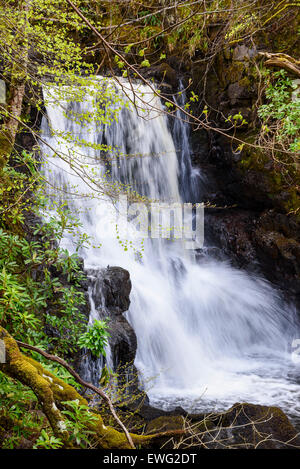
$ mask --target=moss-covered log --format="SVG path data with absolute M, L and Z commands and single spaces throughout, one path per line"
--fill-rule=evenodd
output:
M 13 378 L 32 389 L 36 396 L 53 430 L 53 433 L 63 441 L 66 447 L 70 447 L 69 436 L 66 430 L 65 420 L 59 409 L 64 408 L 64 401 L 78 400 L 80 404 L 88 406 L 88 401 L 84 398 L 71 386 L 55 376 L 35 360 L 22 354 L 16 342 L 13 338 L 4 328 L 0 326 L 0 340 L 4 341 L 5 351 L 5 363 L 0 363 L 0 371 Z M 92 412 L 97 418 L 95 423 L 89 425 L 88 429 L 95 432 L 96 444 L 97 448 L 110 449 L 131 449 L 130 444 L 125 434 L 111 427 L 106 427 L 100 414 L 96 412 Z M 130 434 L 134 444 L 147 447 L 149 443 L 153 443 L 156 440 L 161 440 L 161 438 L 182 435 L 185 430 L 174 430 L 176 431 L 163 432 L 150 435 L 144 435 Z
M 259 56 L 260 55 L 267 58 L 265 65 L 270 68 L 275 67 L 282 69 L 284 69 L 289 72 L 299 77 L 300 77 L 300 60 L 298 60 L 286 54 L 280 53 L 259 52 Z
M 6 330 L 0 327 L 0 339 L 4 342 L 5 354 L 5 362 L 0 364 L 0 370 L 9 376 L 19 381 L 23 384 L 31 388 L 35 394 L 52 428 L 55 435 L 60 438 L 63 442 L 67 443 L 68 437 L 63 418 L 55 403 L 55 397 L 52 389 L 54 384 L 52 377 L 46 374 L 41 365 L 21 353 L 14 339 L 10 336 Z

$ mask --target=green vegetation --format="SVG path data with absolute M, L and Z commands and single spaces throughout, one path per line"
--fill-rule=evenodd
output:
M 70 432 L 71 437 L 71 441 L 74 440 L 75 444 L 83 448 L 88 448 L 92 446 L 91 442 L 92 440 L 91 435 L 95 435 L 95 431 L 89 430 L 88 429 L 89 426 L 94 424 L 98 420 L 95 416 L 89 413 L 89 409 L 87 405 L 80 404 L 78 400 L 73 401 L 67 401 L 62 404 L 67 405 L 68 409 L 62 412 L 68 418 L 67 423 L 67 427 Z
M 110 335 L 107 329 L 109 329 L 108 320 L 94 320 L 93 324 L 89 328 L 86 332 L 79 337 L 78 344 L 80 348 L 85 348 L 89 350 L 95 357 L 99 357 L 101 355 L 106 356 L 105 347 L 107 344 L 107 339 Z
M 35 449 L 57 449 L 62 447 L 63 446 L 63 442 L 58 438 L 54 437 L 53 435 L 49 436 L 47 432 L 43 429 L 39 437 L 36 441 L 33 447 Z
M 289 151 L 295 154 L 295 159 L 299 158 L 300 146 L 300 139 L 299 135 L 300 123 L 300 98 L 298 90 L 298 80 L 292 80 L 284 69 L 272 74 L 270 71 L 266 71 L 265 76 L 267 84 L 266 93 L 267 103 L 261 105 L 258 111 L 258 115 L 262 120 L 262 131 L 269 136 L 271 134 L 276 143 L 280 144 L 284 150 Z
M 44 196 L 39 201 L 38 173 L 33 166 L 30 175 L 16 172 L 14 168 L 5 167 L 3 171 L 5 176 L 0 185 L 3 194 L 10 193 L 9 206 L 4 196 L 0 209 L 4 215 L 1 220 L 0 229 L 0 288 L 1 292 L 0 307 L 0 316 L 1 324 L 19 340 L 41 345 L 49 344 L 57 354 L 65 354 L 76 350 L 78 337 L 85 329 L 85 316 L 80 313 L 78 307 L 85 303 L 84 295 L 80 290 L 80 281 L 84 278 L 79 263 L 77 254 L 71 254 L 60 248 L 60 242 L 66 231 L 75 233 L 78 227 L 78 222 L 68 217 L 68 211 L 63 207 L 58 207 L 54 215 L 50 217 L 49 221 L 42 224 L 36 223 L 32 228 L 33 236 L 30 240 L 22 228 L 22 224 L 31 207 L 38 214 L 44 206 L 46 200 Z M 29 200 L 19 201 L 19 191 L 35 180 L 36 195 L 34 208 Z M 50 325 L 56 329 L 56 337 L 49 338 L 43 331 Z M 7 184 L 8 179 L 16 181 L 13 185 Z M 28 162 L 29 155 L 25 154 Z

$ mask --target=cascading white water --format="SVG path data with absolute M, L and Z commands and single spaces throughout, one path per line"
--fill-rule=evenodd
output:
M 91 236 L 95 245 L 101 244 L 100 248 L 89 248 L 82 251 L 86 268 L 96 268 L 117 265 L 129 270 L 132 282 L 131 305 L 126 316 L 137 334 L 138 344 L 136 366 L 141 371 L 144 381 L 150 380 L 149 396 L 153 404 L 165 408 L 180 405 L 192 411 L 222 409 L 238 401 L 278 405 L 293 415 L 300 415 L 300 388 L 296 381 L 297 367 L 291 360 L 290 346 L 297 333 L 293 311 L 285 306 L 277 294 L 266 281 L 249 275 L 243 271 L 234 269 L 227 262 L 217 262 L 206 255 L 200 263 L 196 263 L 191 252 L 185 250 L 182 241 L 145 240 L 143 257 L 137 257 L 134 249 L 125 250 L 115 237 L 104 236 L 104 231 L 114 230 L 114 208 L 109 197 L 91 198 L 79 196 L 91 194 L 91 190 L 69 165 L 70 143 L 64 142 L 62 135 L 69 132 L 92 143 L 104 143 L 110 147 L 104 156 L 105 164 L 95 149 L 71 145 L 71 150 L 82 154 L 82 163 L 92 166 L 98 175 L 103 175 L 109 168 L 112 179 L 127 184 L 148 197 L 168 201 L 181 201 L 181 196 L 196 198 L 197 176 L 189 162 L 189 145 L 186 125 L 178 119 L 171 134 L 165 114 L 148 109 L 145 118 L 140 117 L 132 105 L 122 108 L 118 121 L 108 125 L 98 125 L 94 122 L 86 126 L 67 117 L 66 112 L 82 113 L 93 108 L 94 97 L 88 94 L 85 102 L 54 105 L 48 99 L 47 110 L 48 121 L 44 118 L 42 124 L 42 138 L 65 157 L 57 158 L 44 144 L 42 150 L 48 163 L 45 168 L 47 178 L 53 186 L 66 188 L 73 193 L 77 187 L 78 196 L 69 197 L 65 194 L 69 207 L 81 218 L 84 232 Z M 135 89 L 144 94 L 158 110 L 162 110 L 162 105 L 146 86 L 135 84 Z M 119 154 L 130 154 L 130 157 L 114 158 L 112 148 L 118 148 Z M 65 238 L 65 245 L 72 250 L 72 239 Z M 60 133 L 59 139 L 48 128 L 52 128 Z M 133 240 L 138 251 L 141 245 Z

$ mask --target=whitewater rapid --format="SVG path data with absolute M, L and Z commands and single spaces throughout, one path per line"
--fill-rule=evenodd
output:
M 132 285 L 131 304 L 126 316 L 136 334 L 138 343 L 135 364 L 141 374 L 141 379 L 153 405 L 168 409 L 180 405 L 190 411 L 224 409 L 238 401 L 280 406 L 291 415 L 300 416 L 300 388 L 297 378 L 299 367 L 291 358 L 291 344 L 300 334 L 293 308 L 284 304 L 277 292 L 264 280 L 231 267 L 229 262 L 216 261 L 206 254 L 196 263 L 193 251 L 184 248 L 183 240 L 135 239 L 136 231 L 133 221 L 124 239 L 117 239 L 115 230 L 116 210 L 113 197 L 95 193 L 96 181 L 83 179 L 72 163 L 74 157 L 85 173 L 104 181 L 119 181 L 124 187 L 128 185 L 147 198 L 173 203 L 200 202 L 201 190 L 205 189 L 205 178 L 191 166 L 188 125 L 178 118 L 172 126 L 166 117 L 162 103 L 145 85 L 133 84 L 135 92 L 144 96 L 146 113 L 139 112 L 130 102 L 133 92 L 125 79 L 122 84 L 127 87 L 127 98 L 118 84 L 111 84 L 124 101 L 118 113 L 118 120 L 105 124 L 91 120 L 87 126 L 80 122 L 80 115 L 93 109 L 98 96 L 86 89 L 86 98 L 80 102 L 57 101 L 55 88 L 45 87 L 47 118 L 43 118 L 41 129 L 43 157 L 45 161 L 45 175 L 57 200 L 66 202 L 70 210 L 80 218 L 82 225 L 81 231 L 91 237 L 91 246 L 80 251 L 86 268 L 101 268 L 111 265 L 121 266 L 130 272 Z M 67 235 L 63 246 L 74 251 L 74 239 Z M 108 145 L 105 152 L 98 149 L 99 144 Z M 118 219 L 122 224 L 122 214 L 119 206 Z M 88 147 L 79 144 L 82 139 L 89 143 Z

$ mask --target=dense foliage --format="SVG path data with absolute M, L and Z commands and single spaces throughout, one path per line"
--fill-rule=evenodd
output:
M 266 133 L 272 133 L 276 142 L 282 145 L 283 149 L 289 150 L 297 155 L 300 150 L 300 139 L 299 135 L 300 121 L 300 101 L 298 87 L 298 81 L 290 78 L 284 70 L 281 70 L 272 74 L 269 72 L 266 73 L 267 83 L 266 93 L 267 103 L 260 106 L 258 113 L 263 121 L 263 131 Z

